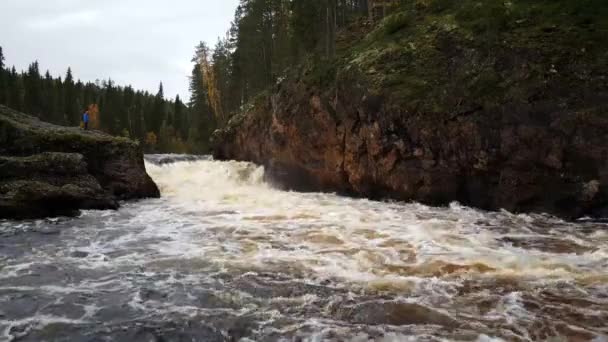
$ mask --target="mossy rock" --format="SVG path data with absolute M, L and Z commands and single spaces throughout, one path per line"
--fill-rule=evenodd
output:
M 35 217 L 72 213 L 79 209 L 99 209 L 116 208 L 118 200 L 126 200 L 160 196 L 158 188 L 146 173 L 142 151 L 138 143 L 124 138 L 114 137 L 98 131 L 85 131 L 75 127 L 62 127 L 43 122 L 31 116 L 0 106 L 0 218 L 12 218 Z M 29 196 L 34 200 L 24 201 Z
M 391 198 L 440 205 L 455 201 L 485 209 L 505 209 L 517 212 L 539 211 L 570 218 L 607 215 L 608 209 L 608 32 L 608 0 L 403 0 L 401 6 L 363 37 L 346 32 L 338 40 L 336 57 L 331 59 L 312 58 L 291 69 L 288 77 L 249 107 L 230 125 L 229 134 L 218 135 L 215 144 L 216 156 L 256 162 L 267 167 L 267 172 L 286 180 L 307 179 L 313 191 L 324 190 L 376 198 Z

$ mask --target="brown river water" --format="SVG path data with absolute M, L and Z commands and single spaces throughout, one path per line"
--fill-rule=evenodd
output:
M 0 220 L 0 341 L 476 341 L 608 341 L 608 224 L 596 222 L 569 223 L 544 215 L 516 215 L 505 212 L 487 213 L 455 204 L 441 209 L 413 203 L 380 202 L 314 193 L 307 194 L 277 190 L 264 181 L 264 170 L 251 164 L 171 156 L 147 156 L 147 170 L 160 186 L 163 198 L 126 204 L 117 212 L 86 211 L 79 217 L 17 222 Z

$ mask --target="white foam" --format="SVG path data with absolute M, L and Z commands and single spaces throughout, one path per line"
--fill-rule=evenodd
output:
M 503 278 L 515 279 L 523 287 L 555 286 L 559 281 L 575 285 L 582 278 L 604 279 L 607 275 L 608 247 L 606 229 L 599 229 L 586 236 L 577 229 L 581 226 L 538 215 L 513 215 L 507 212 L 489 213 L 465 207 L 455 203 L 446 208 L 433 208 L 419 204 L 389 203 L 347 198 L 329 194 L 287 192 L 276 190 L 264 182 L 264 169 L 248 163 L 201 160 L 161 165 L 146 163 L 147 170 L 161 188 L 163 198 L 127 204 L 118 212 L 85 212 L 68 235 L 75 240 L 66 242 L 69 251 L 82 251 L 89 254 L 84 258 L 74 258 L 64 252 L 57 255 L 40 251 L 31 259 L 4 266 L 0 279 L 16 278 L 43 257 L 52 263 L 75 265 L 84 270 L 105 270 L 117 272 L 138 270 L 137 277 L 150 278 L 184 268 L 192 272 L 177 279 L 171 275 L 152 283 L 161 289 L 179 285 L 196 286 L 209 280 L 215 272 L 246 273 L 265 272 L 280 273 L 303 282 L 317 284 L 330 279 L 338 287 L 371 293 L 387 291 L 412 301 L 449 310 L 467 281 Z M 517 292 L 502 296 L 497 306 L 486 315 L 489 320 L 508 320 L 513 324 L 534 319 L 523 305 Z M 504 241 L 505 237 L 529 240 L 544 238 L 560 239 L 590 249 L 583 253 L 563 253 L 516 246 Z M 135 286 L 129 278 L 114 279 L 110 277 L 67 287 L 47 287 L 51 293 L 66 293 Z M 191 315 L 203 312 L 194 307 L 157 304 L 151 309 L 178 311 Z M 131 306 L 137 310 L 151 310 L 133 291 Z M 586 293 L 604 293 L 608 290 L 600 284 Z M 90 317 L 100 308 L 87 306 L 85 317 Z M 540 221 L 554 228 L 542 230 L 536 224 Z M 312 302 L 313 296 L 288 300 Z M 479 341 L 498 340 L 480 334 Z M 10 287 L 18 291 L 32 291 L 36 289 Z

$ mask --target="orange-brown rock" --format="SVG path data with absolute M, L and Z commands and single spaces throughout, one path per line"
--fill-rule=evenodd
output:
M 544 104 L 543 115 L 537 116 L 537 104 L 513 110 L 508 106 L 491 111 L 478 110 L 446 120 L 435 117 L 401 112 L 383 99 L 365 93 L 364 89 L 341 89 L 337 92 L 311 93 L 304 83 L 283 83 L 272 97 L 232 123 L 233 127 L 217 133 L 215 155 L 219 159 L 234 159 L 251 161 L 265 166 L 269 175 L 276 184 L 292 189 L 310 191 L 329 191 L 373 198 L 389 198 L 440 205 L 455 201 L 485 209 L 505 209 L 517 212 L 545 212 L 571 218 L 586 215 L 605 215 L 608 179 L 608 117 L 571 110 L 566 115 L 557 104 Z
M 215 154 L 216 158 L 246 160 L 262 164 L 276 183 L 298 190 L 331 191 L 373 198 L 390 198 L 441 205 L 454 201 L 485 209 L 505 209 L 516 212 L 545 212 L 568 218 L 590 215 L 608 217 L 608 37 L 604 33 L 606 20 L 597 11 L 581 13 L 571 10 L 571 2 L 551 2 L 553 7 L 521 1 L 507 3 L 458 1 L 447 7 L 427 6 L 419 1 L 387 19 L 364 39 L 353 39 L 352 46 L 340 52 L 336 60 L 293 68 L 288 76 L 270 91 L 274 95 L 259 98 L 252 108 L 234 118 L 230 125 L 215 135 Z M 470 14 L 490 7 L 494 16 Z M 548 25 L 555 19 L 560 25 Z

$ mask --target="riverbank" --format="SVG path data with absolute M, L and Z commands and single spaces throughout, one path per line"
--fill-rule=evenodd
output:
M 72 127 L 62 127 L 43 122 L 31 116 L 0 106 L 0 218 L 38 218 L 63 215 L 76 215 L 79 209 L 116 209 L 119 205 L 118 201 L 160 196 L 159 190 L 146 172 L 141 148 L 138 144 L 127 139 L 114 137 L 97 131 L 85 131 Z
M 413 2 L 383 21 L 381 25 L 367 35 L 346 42 L 335 60 L 299 66 L 267 94 L 259 97 L 215 136 L 215 158 L 251 161 L 264 166 L 277 184 L 295 190 L 332 191 L 371 198 L 390 198 L 444 206 L 453 201 L 488 210 L 506 209 L 513 212 L 543 212 L 569 219 L 585 216 L 608 217 L 608 38 L 605 17 L 608 6 L 595 2 L 585 5 L 565 1 L 530 3 L 522 0 L 505 3 L 466 1 L 440 6 L 434 2 Z

